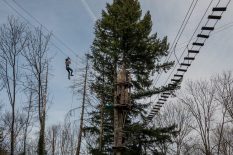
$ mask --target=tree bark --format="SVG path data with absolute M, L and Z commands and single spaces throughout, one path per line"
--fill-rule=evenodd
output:
M 86 65 L 85 74 L 84 80 L 83 95 L 82 106 L 80 120 L 80 125 L 78 138 L 78 142 L 77 146 L 76 155 L 79 155 L 80 154 L 81 144 L 82 139 L 83 127 L 83 122 L 84 112 L 86 97 L 86 92 L 87 82 L 88 66 L 88 58 L 87 56 L 87 61 Z

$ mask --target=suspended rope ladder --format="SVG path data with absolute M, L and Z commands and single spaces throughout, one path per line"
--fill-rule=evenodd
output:
M 201 30 L 199 34 L 198 33 L 195 40 L 192 44 L 190 49 L 188 49 L 188 45 L 185 50 L 187 49 L 187 54 L 183 59 L 182 63 L 177 62 L 179 63 L 179 67 L 176 71 L 176 72 L 171 79 L 169 84 L 167 85 L 169 86 L 176 87 L 182 80 L 189 67 L 190 67 L 196 56 L 200 51 L 200 49 L 204 46 L 206 41 L 210 36 L 210 33 L 215 30 L 214 29 L 219 20 L 222 18 L 222 15 L 226 10 L 231 0 L 229 0 L 227 4 L 226 3 L 224 7 L 220 6 L 222 7 L 219 6 L 220 1 L 218 2 L 216 6 L 212 8 L 212 12 L 208 17 L 207 21 L 203 27 L 201 27 Z M 153 106 L 147 117 L 147 121 L 150 122 L 159 111 L 162 106 L 167 100 L 175 90 L 174 89 L 166 92 L 161 93 L 158 99 L 158 100 Z

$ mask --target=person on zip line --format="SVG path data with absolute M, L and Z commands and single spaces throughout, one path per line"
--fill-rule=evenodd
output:
M 70 79 L 70 76 L 75 76 L 73 74 L 73 70 L 68 66 L 71 64 L 71 60 L 68 56 L 65 60 L 66 69 L 68 72 L 68 79 Z

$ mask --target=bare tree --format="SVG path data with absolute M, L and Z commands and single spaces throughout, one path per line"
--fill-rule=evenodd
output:
M 80 124 L 79 125 L 77 121 L 75 121 L 71 123 L 69 116 L 67 116 L 63 124 L 55 125 L 50 126 L 52 127 L 47 128 L 47 132 L 46 141 L 47 146 L 46 146 L 49 153 L 50 154 L 60 154 L 62 155 L 73 154 L 71 155 L 75 154 L 77 146 L 76 146 L 78 139 L 76 138 L 78 134 L 76 133 L 78 133 L 77 129 Z
M 226 116 L 227 112 L 226 114 L 227 110 L 224 108 L 222 108 L 222 119 L 220 123 L 217 124 L 219 125 L 217 125 L 215 130 L 214 130 L 215 132 L 214 137 L 215 135 L 215 140 L 214 140 L 216 144 L 214 145 L 217 146 L 217 154 L 219 155 L 221 150 L 221 144 L 226 142 L 223 141 L 224 132 L 226 123 L 227 123 L 226 120 Z
M 83 125 L 84 117 L 84 111 L 86 100 L 87 89 L 87 85 L 88 69 L 88 56 L 87 59 L 85 72 L 84 79 L 83 94 L 82 106 L 80 118 L 80 124 L 78 138 L 78 142 L 77 146 L 76 155 L 79 155 L 80 154 L 81 146 L 83 131 L 83 127 L 84 123 Z
M 201 139 L 202 145 L 203 145 L 202 149 L 203 153 L 207 155 L 211 155 L 212 154 L 211 149 L 212 151 L 211 136 L 212 131 L 214 128 L 214 113 L 215 113 L 217 109 L 217 105 L 215 101 L 214 102 L 216 91 L 214 87 L 214 83 L 213 81 L 207 82 L 209 81 L 198 81 L 196 82 L 188 82 L 186 92 L 185 90 L 186 95 L 182 98 L 181 99 L 182 103 L 184 103 L 193 116 L 196 124 L 198 126 L 194 128 L 197 132 Z
M 10 130 L 11 142 L 10 146 L 11 150 L 11 155 L 13 155 L 15 150 L 15 115 L 16 109 L 17 95 L 17 91 L 19 87 L 20 74 L 19 69 L 20 58 L 21 54 L 25 49 L 28 38 L 28 34 L 27 33 L 25 24 L 20 22 L 16 19 L 12 17 L 8 17 L 8 23 L 3 25 L 0 29 L 0 75 L 5 87 L 5 89 L 8 95 L 9 102 L 11 106 L 11 118 L 10 122 L 11 126 Z
M 60 125 L 52 125 L 52 126 L 48 128 L 47 137 L 49 145 L 51 149 L 51 154 L 54 155 L 58 153 L 56 153 L 58 150 L 58 141 L 61 131 L 60 133 L 61 127 Z
M 3 139 L 4 141 L 3 134 L 3 127 L 0 123 L 0 151 L 4 150 L 3 149 Z M 0 119 L 2 116 L 2 111 L 1 113 L 2 105 L 1 103 L 0 106 L 0 113 L 1 111 Z
M 63 126 L 62 131 L 61 129 L 60 140 L 60 151 L 61 155 L 71 154 L 72 151 L 74 155 L 74 152 L 75 148 L 71 148 L 71 146 L 72 136 L 76 136 L 77 135 L 72 135 L 71 131 L 72 131 L 70 122 L 69 124 L 65 123 Z
M 33 115 L 33 106 L 34 100 L 33 102 L 35 92 L 34 92 L 33 88 L 33 84 L 31 80 L 30 82 L 30 78 L 27 77 L 28 81 L 27 79 L 27 85 L 28 85 L 25 90 L 26 95 L 28 100 L 26 105 L 26 107 L 24 107 L 24 109 L 26 112 L 26 118 L 24 124 L 24 128 L 23 145 L 23 153 L 24 155 L 26 154 L 27 144 L 27 139 L 28 135 L 27 137 L 29 130 L 29 126 L 32 125 Z
M 3 129 L 4 128 L 0 127 L 0 155 L 2 150 L 3 150 L 3 144 L 2 146 L 3 140 Z
M 221 109 L 222 119 L 219 124 L 216 128 L 214 138 L 217 148 L 217 154 L 226 154 L 229 152 L 222 148 L 223 144 L 224 145 L 229 142 L 223 141 L 226 140 L 224 137 L 227 132 L 225 132 L 225 126 L 227 125 L 229 126 L 230 121 L 232 124 L 233 114 L 233 80 L 232 73 L 230 72 L 225 72 L 222 74 L 217 76 L 214 80 L 216 92 L 216 101 L 221 105 Z
M 89 77 L 90 77 L 89 73 L 90 73 L 88 61 L 89 61 L 89 55 L 86 55 L 86 62 L 85 68 L 80 68 L 79 72 L 82 73 L 74 80 L 72 85 L 69 87 L 73 90 L 73 94 L 79 96 L 81 96 L 82 94 L 81 101 L 81 107 L 75 108 L 70 110 L 70 112 L 74 112 L 80 109 L 80 119 L 78 119 L 79 123 L 79 128 L 77 141 L 76 152 L 75 154 L 77 155 L 81 154 L 82 146 L 84 139 L 83 140 L 84 128 L 85 124 L 84 119 L 85 113 L 88 113 L 87 109 L 89 101 L 90 85 L 89 85 L 90 80 Z M 75 123 L 74 123 L 75 125 L 77 124 Z M 73 140 L 70 141 L 73 142 Z M 72 133 L 73 134 L 76 132 Z M 80 71 L 81 69 L 81 72 Z
M 40 127 L 39 133 L 38 152 L 41 155 L 45 154 L 45 131 L 46 109 L 48 98 L 48 79 L 49 65 L 49 61 L 47 53 L 48 49 L 48 45 L 50 38 L 51 34 L 45 35 L 43 35 L 42 30 L 38 28 L 36 28 L 34 32 L 30 34 L 30 37 L 28 45 L 28 50 L 24 52 L 24 56 L 26 59 L 27 64 L 29 69 L 33 76 L 32 75 L 32 80 L 34 84 L 34 89 L 36 94 L 38 111 L 38 115 Z
M 172 151 L 173 150 L 175 151 L 171 153 L 174 154 L 180 155 L 183 147 L 186 145 L 186 141 L 188 141 L 190 140 L 188 136 L 191 133 L 192 129 L 192 119 L 191 114 L 187 109 L 182 103 L 176 101 L 172 101 L 163 106 L 163 111 L 158 116 L 156 119 L 156 122 L 162 127 L 170 126 L 176 124 L 177 135 L 174 138 L 173 136 L 173 140 L 176 145 L 176 146 L 174 149 L 171 145 L 170 147 Z M 168 145 L 167 148 L 169 147 Z
M 15 113 L 15 120 L 14 137 L 15 135 L 14 139 L 15 151 L 20 151 L 22 150 L 22 146 L 20 140 L 22 138 L 25 120 L 26 118 L 24 114 L 18 110 Z M 2 126 L 4 126 L 3 130 L 4 132 L 4 147 L 8 149 L 9 145 L 11 142 L 11 131 L 12 113 L 10 112 L 6 112 L 2 115 L 1 119 L 2 123 L 1 121 Z
M 225 72 L 221 75 L 218 75 L 216 79 L 215 77 L 215 85 L 217 92 L 217 99 L 220 104 L 224 106 L 224 107 L 227 111 L 232 121 L 233 121 L 233 77 L 231 72 Z

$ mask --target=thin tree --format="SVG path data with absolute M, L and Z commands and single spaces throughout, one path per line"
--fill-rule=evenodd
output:
M 197 127 L 194 126 L 194 128 L 197 132 L 201 139 L 202 145 L 203 145 L 202 150 L 204 154 L 208 155 L 212 155 L 212 153 L 211 134 L 214 128 L 214 115 L 216 111 L 218 106 L 215 101 L 215 98 L 216 90 L 214 86 L 214 82 L 213 81 L 207 82 L 209 81 L 199 81 L 195 82 L 190 82 L 187 84 L 187 88 L 185 92 L 187 93 L 182 99 L 181 97 L 181 102 L 185 104 L 193 116 L 196 124 L 197 124 Z
M 228 114 L 233 122 L 233 77 L 231 72 L 225 72 L 221 75 L 219 75 L 213 80 L 215 81 L 215 85 L 217 92 L 217 99 L 220 104 L 227 110 Z
M 78 137 L 78 141 L 77 146 L 76 155 L 79 155 L 80 153 L 82 139 L 83 131 L 84 111 L 86 100 L 87 85 L 88 71 L 89 66 L 88 61 L 88 60 L 89 59 L 87 55 L 86 67 L 85 70 L 84 79 L 83 92 L 82 101 L 82 105 L 80 119 L 80 124 Z
M 19 63 L 20 65 L 20 57 L 22 52 L 24 51 L 27 44 L 28 36 L 28 34 L 26 30 L 26 25 L 13 17 L 9 17 L 8 19 L 8 23 L 7 24 L 3 24 L 0 29 L 0 73 L 1 79 L 4 84 L 5 87 L 4 87 L 8 95 L 9 102 L 11 107 L 11 116 L 12 116 L 11 120 L 10 137 L 11 135 L 10 154 L 14 155 L 15 149 L 15 115 L 16 111 L 17 93 L 19 88 L 20 74 Z
M 33 113 L 33 109 L 34 97 L 35 91 L 33 89 L 33 84 L 31 80 L 30 82 L 30 77 L 31 76 L 27 77 L 27 82 L 28 86 L 26 86 L 25 93 L 27 97 L 28 100 L 27 103 L 26 107 L 24 108 L 26 112 L 26 119 L 24 123 L 25 124 L 24 127 L 23 146 L 23 154 L 26 155 L 27 145 L 27 141 L 29 129 L 29 126 L 32 125 Z
M 4 150 L 3 149 L 3 139 L 4 141 L 3 132 L 3 128 L 0 124 L 0 151 Z M 2 107 L 1 103 L 0 106 L 0 112 L 2 108 Z M 2 117 L 0 114 L 0 119 Z M 2 113 L 2 112 L 1 111 L 1 113 Z
M 61 125 L 53 125 L 46 130 L 48 130 L 47 134 L 47 138 L 49 145 L 51 148 L 51 154 L 53 155 L 57 154 L 57 153 L 59 149 L 57 148 L 59 148 L 58 144 L 58 140 L 61 132 Z
M 73 142 L 74 138 L 72 137 L 74 137 L 78 134 L 74 134 L 72 133 L 71 124 L 69 123 L 65 123 L 62 127 L 62 129 L 60 133 L 60 137 L 59 142 L 60 151 L 61 155 L 72 154 L 76 154 L 73 152 L 75 152 L 77 148 L 73 147 L 72 143 L 75 143 Z M 74 128 L 73 131 L 77 129 L 75 128 Z
M 31 77 L 34 84 L 34 88 L 36 95 L 37 100 L 38 116 L 40 128 L 39 133 L 38 148 L 38 152 L 40 155 L 44 155 L 45 153 L 45 125 L 47 108 L 48 94 L 48 83 L 49 65 L 48 50 L 48 45 L 50 40 L 51 34 L 45 35 L 43 33 L 41 29 L 36 27 L 35 31 L 30 34 L 30 37 L 27 48 L 29 48 L 24 53 L 24 57 L 25 57 L 28 69 L 29 69 L 33 76 Z
M 26 117 L 26 115 L 18 110 L 15 113 L 15 126 L 14 130 L 15 146 L 14 150 L 16 151 L 20 151 L 23 150 L 23 139 L 24 129 Z M 11 139 L 11 134 L 10 136 L 11 131 L 12 113 L 10 112 L 4 112 L 1 118 L 1 123 L 4 127 L 3 130 L 4 128 L 5 137 L 4 135 L 5 144 L 5 148 L 7 148 L 7 151 L 10 147 Z
M 171 153 L 173 154 L 175 153 L 176 155 L 180 155 L 182 152 L 183 147 L 185 146 L 187 141 L 190 141 L 189 136 L 192 131 L 192 120 L 193 122 L 192 116 L 191 114 L 183 104 L 177 101 L 173 101 L 164 105 L 163 109 L 160 113 L 155 119 L 155 121 L 154 123 L 160 127 L 164 127 L 174 125 L 175 123 L 177 132 L 176 136 L 173 137 L 173 140 L 176 145 L 176 148 L 175 151 Z M 159 147 L 162 148 L 167 148 L 169 149 L 169 144 L 159 144 L 162 145 L 167 145 L 167 147 Z M 174 150 L 174 149 L 171 148 L 174 146 L 170 146 L 171 150 Z M 166 150 L 165 152 L 170 151 L 168 150 Z
M 229 124 L 230 122 L 232 125 L 233 117 L 233 80 L 232 73 L 230 72 L 224 72 L 220 75 L 219 75 L 215 78 L 214 79 L 216 91 L 216 100 L 221 106 L 222 119 L 218 126 L 217 127 L 215 136 L 216 136 L 215 140 L 217 141 L 217 154 L 220 154 L 220 150 L 221 151 L 225 150 L 222 148 L 221 147 L 223 143 L 226 143 L 226 141 L 223 141 L 224 135 L 225 125 Z M 224 151 L 225 153 L 228 151 Z

